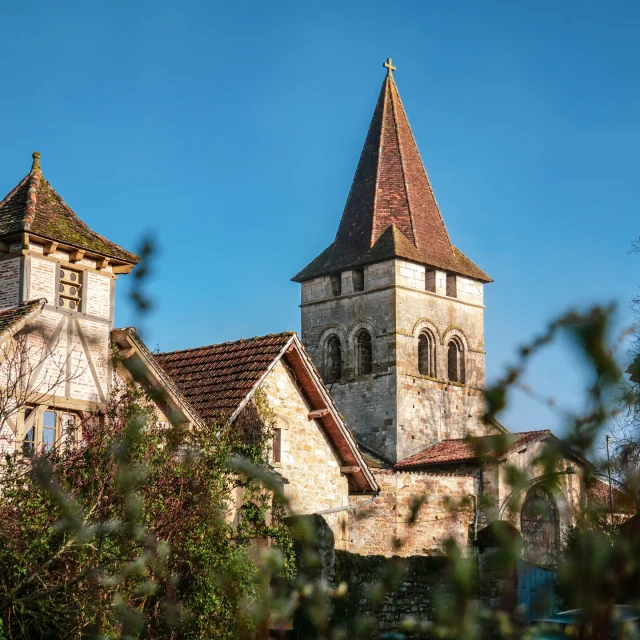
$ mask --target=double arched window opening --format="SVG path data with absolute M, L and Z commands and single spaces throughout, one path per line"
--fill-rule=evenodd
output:
M 356 348 L 356 375 L 366 375 L 372 373 L 372 341 L 371 336 L 367 330 L 361 330 L 357 335 L 355 340 Z
M 334 335 L 327 339 L 325 355 L 325 378 L 327 383 L 330 384 L 334 383 L 341 379 L 343 374 L 342 348 L 340 340 L 338 336 Z
M 449 341 L 447 348 L 447 361 L 448 379 L 449 381 L 464 384 L 465 382 L 465 367 L 464 348 L 462 343 L 456 336 Z
M 436 377 L 436 344 L 433 334 L 429 331 L 424 330 L 419 336 L 418 341 L 418 368 L 420 374 L 432 377 Z

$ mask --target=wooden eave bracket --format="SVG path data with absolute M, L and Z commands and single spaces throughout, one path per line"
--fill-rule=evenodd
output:
M 58 242 L 52 241 L 48 241 L 50 242 L 46 242 L 43 246 L 43 254 L 45 255 L 49 255 L 53 253 L 57 250 L 58 246 Z
M 22 248 L 24 249 L 28 249 L 29 247 L 29 235 L 28 233 L 24 233 L 22 236 Z
M 308 417 L 309 420 L 318 419 L 323 417 L 329 414 L 329 409 L 325 408 L 320 409 L 314 410 L 309 412 Z
M 102 257 L 96 257 L 96 267 L 98 270 L 106 268 L 109 264 L 109 259 L 101 256 Z
M 112 264 L 112 272 L 115 274 L 126 274 L 130 273 L 134 266 L 133 264 Z
M 80 249 L 74 249 L 70 254 L 69 259 L 71 262 L 75 262 L 79 261 L 83 259 L 85 255 L 85 251 Z
M 131 357 L 135 354 L 135 349 L 131 347 L 127 348 L 121 348 L 118 350 L 118 354 L 121 359 L 121 360 L 125 360 Z

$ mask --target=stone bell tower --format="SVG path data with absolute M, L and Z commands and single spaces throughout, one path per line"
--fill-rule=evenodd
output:
M 483 285 L 492 279 L 452 245 L 401 102 L 389 58 L 385 77 L 334 242 L 292 279 L 302 285 L 302 341 L 325 380 L 347 422 L 360 443 L 393 462 L 410 456 L 441 440 L 488 433 L 478 418 L 484 410 L 482 393 L 485 377 L 483 314 Z

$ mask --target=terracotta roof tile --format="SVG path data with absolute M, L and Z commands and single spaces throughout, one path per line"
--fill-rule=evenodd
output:
M 38 299 L 36 300 L 28 301 L 7 309 L 0 311 L 0 336 L 11 330 L 14 326 L 35 311 L 42 308 L 46 301 L 45 299 Z
M 365 142 L 335 240 L 325 251 L 294 277 L 293 281 L 302 281 L 351 267 L 397 256 L 471 277 L 485 282 L 492 281 L 489 277 L 452 245 L 414 138 L 393 77 L 389 75 L 385 78 Z
M 21 232 L 26 232 L 119 260 L 134 264 L 138 262 L 138 257 L 127 251 L 90 229 L 63 200 L 42 175 L 39 162 L 39 154 L 34 154 L 34 163 L 31 171 L 0 203 L 0 238 Z
M 431 465 L 459 463 L 498 457 L 509 453 L 529 443 L 552 434 L 550 430 L 539 430 L 512 434 L 460 439 L 450 439 L 441 441 L 414 455 L 397 462 L 395 468 L 404 470 Z
M 174 381 L 180 391 L 205 422 L 214 423 L 224 417 L 228 417 L 235 411 L 266 372 L 294 335 L 291 331 L 266 336 L 178 351 L 155 354 L 154 359 Z

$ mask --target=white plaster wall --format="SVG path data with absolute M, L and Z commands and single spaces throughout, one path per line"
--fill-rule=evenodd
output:
M 28 293 L 29 299 L 46 298 L 49 304 L 56 305 L 56 286 L 57 282 L 56 273 L 56 263 L 34 257 L 31 257 L 31 274 Z
M 107 319 L 111 316 L 110 315 L 111 287 L 111 277 L 105 276 L 92 272 L 86 272 L 86 284 L 87 290 L 85 294 L 86 306 L 86 313 Z

